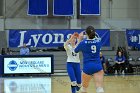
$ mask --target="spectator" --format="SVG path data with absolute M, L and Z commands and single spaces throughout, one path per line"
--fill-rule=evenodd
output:
M 121 51 L 118 51 L 115 59 L 116 64 L 115 65 L 115 71 L 116 69 L 118 74 L 122 73 L 125 69 L 125 63 L 124 65 L 125 61 L 125 58 Z
M 105 58 L 102 54 L 102 52 L 100 52 L 100 58 L 104 72 L 108 71 L 106 69 L 106 65 Z
M 1 55 L 7 55 L 7 53 L 6 48 L 2 48 L 1 51 Z
M 21 47 L 20 51 L 20 55 L 29 55 L 29 49 L 24 42 L 22 49 Z
M 2 48 L 1 51 L 1 55 L 12 55 L 12 51 L 8 48 Z
M 8 48 L 7 49 L 7 55 L 12 55 L 12 51 Z

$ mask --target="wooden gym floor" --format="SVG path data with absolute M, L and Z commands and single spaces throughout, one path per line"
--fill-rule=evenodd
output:
M 10 77 L 0 78 L 0 93 L 71 93 L 70 90 L 70 85 L 68 76 L 54 76 L 50 77 Z M 128 75 L 124 76 L 105 76 L 104 79 L 104 85 L 105 93 L 140 93 L 140 76 L 138 75 L 131 75 L 127 76 Z M 94 81 L 92 80 L 90 84 L 88 89 L 88 93 L 96 93 L 95 90 Z

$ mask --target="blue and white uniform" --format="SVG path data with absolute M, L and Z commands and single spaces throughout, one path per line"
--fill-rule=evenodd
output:
M 75 48 L 75 52 L 77 53 L 81 51 L 83 55 L 83 72 L 89 75 L 92 75 L 97 72 L 103 69 L 102 66 L 100 58 L 101 41 L 101 38 L 97 38 L 97 37 L 93 39 L 86 39 L 80 42 L 78 46 Z
M 64 43 L 64 47 L 66 51 L 67 55 L 67 71 L 69 76 L 72 83 L 72 85 L 76 86 L 74 85 L 76 84 L 81 84 L 81 77 L 80 62 L 79 53 L 75 53 L 74 50 L 76 48 L 73 47 L 69 44 Z

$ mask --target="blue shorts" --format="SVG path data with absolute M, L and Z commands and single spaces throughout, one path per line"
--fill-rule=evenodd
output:
M 71 82 L 76 81 L 78 83 L 76 84 L 81 84 L 81 74 L 80 63 L 68 62 L 67 63 L 67 71 L 70 78 Z
M 85 74 L 92 75 L 97 72 L 103 70 L 102 64 L 101 63 L 91 62 L 87 62 L 89 63 L 84 63 L 83 66 L 83 71 Z

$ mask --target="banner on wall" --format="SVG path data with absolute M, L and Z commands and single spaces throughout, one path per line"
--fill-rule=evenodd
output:
M 130 29 L 132 30 L 126 30 L 126 34 L 128 45 L 129 46 L 136 47 L 140 48 L 140 30 Z
M 80 15 L 100 15 L 101 13 L 100 14 L 101 10 L 101 0 L 80 0 Z
M 65 30 L 67 29 L 63 30 L 65 29 L 61 30 L 9 30 L 9 47 L 19 47 L 23 46 L 23 43 L 26 43 L 27 46 L 32 47 L 59 47 L 63 46 L 63 44 L 70 36 L 72 34 L 75 32 L 81 33 L 79 32 L 85 31 L 82 29 L 73 29 Z M 110 46 L 110 31 L 107 29 L 97 29 L 96 31 L 98 34 L 102 39 L 102 45 L 105 46 Z
M 48 15 L 48 0 L 28 0 L 28 12 L 27 10 L 28 14 L 28 15 L 37 16 L 44 16 Z
M 72 16 L 74 14 L 73 11 L 73 0 L 54 0 L 53 3 L 53 15 L 56 16 Z

